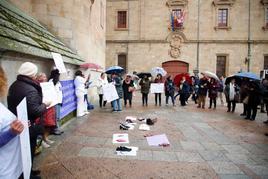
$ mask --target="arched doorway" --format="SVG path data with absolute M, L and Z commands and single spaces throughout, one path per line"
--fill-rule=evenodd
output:
M 170 76 L 175 77 L 177 74 L 182 73 L 187 73 L 189 68 L 189 64 L 185 62 L 181 61 L 177 61 L 175 60 L 173 61 L 169 61 L 162 63 L 162 67 L 167 71 L 168 75 L 172 75 Z

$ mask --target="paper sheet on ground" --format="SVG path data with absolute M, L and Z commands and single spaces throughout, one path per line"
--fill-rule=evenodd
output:
M 133 123 L 127 123 L 129 124 L 124 124 L 130 128 L 127 130 L 134 130 L 135 127 Z
M 150 126 L 149 126 L 146 124 L 140 124 L 139 129 L 139 130 L 148 131 L 150 130 Z
M 150 90 L 151 93 L 164 93 L 164 83 L 151 83 Z
M 166 135 L 167 134 L 159 134 L 161 135 L 156 135 L 148 137 L 146 137 L 147 141 L 149 146 L 158 146 L 162 144 L 170 144 Z
M 106 101 L 109 102 L 113 101 L 119 98 L 118 94 L 115 87 L 112 83 L 110 83 L 108 84 L 103 86 L 103 91 L 104 99 L 108 100 Z
M 137 119 L 137 117 L 132 116 L 127 116 L 125 119 L 125 120 L 130 119 L 128 120 L 136 121 Z
M 28 117 L 27 110 L 26 98 L 24 98 L 17 107 L 17 115 L 18 119 L 22 122 L 24 126 L 24 130 L 23 131 L 20 135 L 20 139 L 21 149 L 22 158 L 23 174 L 25 179 L 29 179 L 30 178 L 31 166 L 32 166 L 31 157 L 30 145 L 29 136 Z
M 9 128 L 11 123 L 16 119 L 16 116 L 10 111 L 1 103 L 0 104 L 0 112 L 1 116 L 5 116 L 4 117 L 0 117 L 0 131 L 2 128 L 2 131 L 4 131 Z
M 123 151 L 125 152 L 121 151 L 116 151 L 116 154 L 122 156 L 136 156 L 137 155 L 138 147 L 129 146 L 125 146 L 125 147 L 133 149 L 129 152 Z
M 58 69 L 60 73 L 67 73 L 67 71 L 64 64 L 63 59 L 61 55 L 62 54 L 51 52 L 52 56 L 53 57 L 56 68 Z
M 128 134 L 126 133 L 123 133 L 119 134 L 113 134 L 113 144 L 116 144 L 129 143 L 129 141 Z
M 53 82 L 43 82 L 45 83 L 40 83 L 40 85 L 42 89 L 43 99 L 43 103 L 50 102 L 51 102 L 51 105 L 48 107 L 46 108 L 49 108 L 56 105 L 57 103 L 58 105 L 58 100 L 57 93 L 54 86 Z

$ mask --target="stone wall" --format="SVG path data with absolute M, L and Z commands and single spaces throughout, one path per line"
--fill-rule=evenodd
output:
M 186 13 L 184 27 L 181 31 L 185 37 L 184 41 L 181 46 L 181 54 L 177 59 L 172 58 L 169 54 L 170 47 L 167 39 L 171 32 L 169 28 L 170 20 L 170 13 L 169 9 L 166 5 L 167 0 L 134 0 L 130 1 L 116 0 L 107 0 L 107 31 L 106 66 L 117 65 L 117 55 L 123 52 L 127 54 L 128 67 L 129 71 L 147 71 L 156 66 L 160 66 L 163 62 L 171 60 L 179 60 L 189 63 L 189 71 L 195 70 L 197 63 L 197 35 L 198 1 L 189 1 L 185 7 Z M 234 73 L 241 70 L 246 71 L 247 67 L 244 62 L 248 51 L 247 47 L 248 33 L 248 1 L 242 0 L 236 0 L 234 4 L 230 7 L 230 29 L 219 29 L 215 28 L 217 15 L 216 13 L 217 9 L 212 0 L 201 1 L 200 10 L 200 51 L 199 55 L 200 71 L 205 70 L 216 71 L 216 58 L 217 54 L 223 54 L 227 55 L 227 75 Z M 252 51 L 252 58 L 250 68 L 253 72 L 258 73 L 263 67 L 264 55 L 268 55 L 268 30 L 263 30 L 264 22 L 264 6 L 257 0 L 251 2 L 251 39 L 253 40 Z M 120 30 L 116 29 L 116 14 L 117 10 L 128 10 L 128 30 Z
M 106 29 L 105 21 L 106 15 L 106 0 L 101 0 L 95 1 L 92 5 L 90 0 L 36 0 L 32 1 L 28 0 L 19 1 L 15 0 L 8 0 L 20 9 L 24 11 L 36 19 L 50 31 L 65 43 L 69 47 L 76 52 L 88 62 L 93 62 L 105 67 L 105 51 L 106 45 L 105 41 L 106 39 L 105 35 Z M 101 2 L 103 6 L 103 22 L 101 25 Z

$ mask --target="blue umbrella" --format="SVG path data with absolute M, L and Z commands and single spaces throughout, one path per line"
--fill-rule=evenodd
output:
M 240 72 L 242 73 L 237 73 L 232 76 L 235 76 L 243 78 L 248 78 L 254 80 L 260 80 L 260 77 L 255 74 L 251 72 Z
M 105 72 L 105 73 L 109 74 L 116 73 L 121 73 L 125 70 L 121 67 L 119 66 L 112 66 L 108 68 L 107 68 Z

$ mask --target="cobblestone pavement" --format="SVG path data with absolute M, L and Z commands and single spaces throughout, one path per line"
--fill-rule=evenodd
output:
M 35 159 L 35 168 L 41 169 L 43 178 L 126 178 L 209 178 L 237 179 L 258 178 L 268 178 L 268 138 L 263 134 L 268 131 L 268 127 L 262 122 L 267 119 L 266 114 L 258 113 L 256 121 L 248 121 L 239 116 L 241 109 L 240 104 L 234 114 L 226 112 L 226 107 L 222 106 L 218 106 L 217 110 L 204 109 L 198 109 L 192 101 L 187 107 L 182 107 L 178 105 L 175 107 L 162 105 L 162 107 L 154 106 L 152 97 L 150 98 L 151 102 L 148 107 L 142 107 L 140 103 L 140 96 L 136 93 L 134 104 L 132 108 L 125 108 L 121 113 L 111 113 L 110 105 L 102 110 L 98 108 L 91 112 L 87 117 L 73 120 L 64 128 L 65 132 L 63 136 L 51 138 L 57 141 L 51 148 L 47 149 Z M 126 131 L 129 135 L 130 145 L 140 147 L 136 157 L 117 156 L 114 152 L 117 145 L 112 145 L 112 137 L 113 133 L 119 133 L 119 123 L 128 115 L 142 117 L 157 117 L 158 121 L 149 132 L 141 131 L 137 129 Z M 157 134 L 165 133 L 172 145 L 168 147 L 152 147 L 148 146 L 146 139 L 143 135 L 148 133 Z

